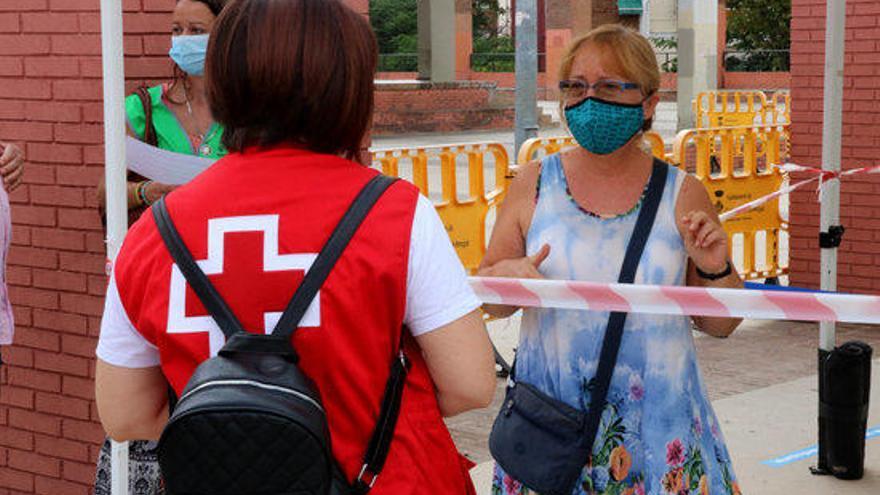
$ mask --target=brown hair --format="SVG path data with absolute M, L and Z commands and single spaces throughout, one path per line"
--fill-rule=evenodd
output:
M 373 80 L 377 62 L 377 46 L 373 32 L 365 19 L 338 0 L 231 0 L 215 23 L 208 49 L 206 67 L 206 88 L 208 100 L 215 119 L 224 126 L 223 143 L 230 151 L 240 151 L 250 145 L 269 146 L 286 142 L 301 145 L 315 152 L 342 155 L 352 160 L 356 157 L 372 117 L 374 84 Z
M 644 97 L 648 97 L 655 94 L 659 90 L 661 82 L 660 70 L 653 47 L 647 39 L 635 30 L 619 24 L 605 24 L 594 29 L 573 41 L 569 46 L 564 54 L 560 68 L 559 79 L 564 80 L 570 77 L 573 64 L 579 53 L 585 45 L 589 44 L 603 50 L 603 55 L 610 57 L 610 61 L 621 71 L 621 75 L 638 84 Z M 652 122 L 650 118 L 645 124 L 644 130 L 649 130 Z

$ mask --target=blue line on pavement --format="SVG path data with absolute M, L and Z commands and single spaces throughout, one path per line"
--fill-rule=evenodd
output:
M 814 445 L 810 447 L 790 453 L 784 455 L 770 460 L 764 461 L 761 463 L 772 467 L 780 467 L 799 461 L 810 458 L 816 455 L 818 451 L 818 447 Z M 880 437 L 880 426 L 871 428 L 866 431 L 866 439 Z

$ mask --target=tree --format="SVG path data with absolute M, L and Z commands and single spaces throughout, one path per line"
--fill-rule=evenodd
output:
M 725 57 L 726 70 L 759 71 L 788 71 L 790 63 L 790 40 L 791 0 L 728 0 L 727 33 L 729 54 Z
M 380 56 L 380 71 L 417 71 L 418 33 L 417 0 L 370 0 L 370 20 L 377 39 Z

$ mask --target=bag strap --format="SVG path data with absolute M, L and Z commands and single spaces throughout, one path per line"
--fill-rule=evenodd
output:
M 586 424 L 585 437 L 592 456 L 592 448 L 595 442 L 615 366 L 627 316 L 626 312 L 611 312 L 605 334 L 596 375 L 591 382 L 591 395 Z M 618 282 L 629 284 L 634 282 L 636 272 L 653 226 L 666 183 L 669 166 L 660 160 L 655 159 L 647 193 L 628 245 Z
M 144 131 L 143 142 L 154 147 L 158 146 L 158 136 L 153 123 L 152 98 L 147 87 L 143 85 L 136 88 L 135 93 L 139 98 L 143 107 L 145 118 L 145 127 Z
M 217 324 L 228 340 L 237 333 L 245 331 L 242 325 L 193 258 L 176 228 L 168 212 L 164 196 L 152 205 L 152 213 L 159 232 L 170 254 L 187 281 Z
M 314 262 L 273 330 L 272 335 L 288 337 L 297 329 L 302 318 L 328 276 L 353 236 L 375 203 L 382 195 L 397 179 L 380 174 L 372 179 L 360 192 L 334 231 Z
M 402 332 L 398 353 L 392 364 L 389 378 L 386 384 L 379 416 L 374 430 L 365 453 L 362 467 L 358 475 L 352 484 L 352 490 L 354 495 L 364 495 L 371 490 L 383 468 L 389 452 L 400 411 L 403 392 L 410 363 L 403 350 L 404 340 Z M 406 327 L 400 331 L 407 332 Z

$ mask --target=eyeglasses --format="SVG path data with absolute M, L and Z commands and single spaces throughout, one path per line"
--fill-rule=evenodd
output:
M 606 79 L 601 79 L 591 84 L 585 81 L 577 79 L 559 81 L 559 87 L 563 101 L 567 103 L 573 103 L 581 101 L 586 97 L 591 88 L 595 96 L 602 99 L 609 99 L 613 100 L 619 98 L 628 90 L 641 88 L 639 84 L 635 83 Z

